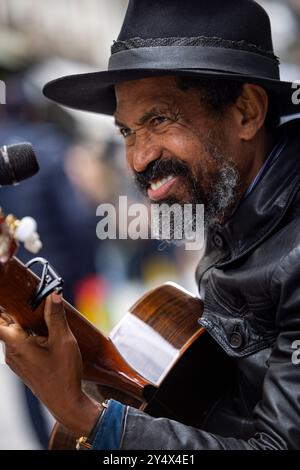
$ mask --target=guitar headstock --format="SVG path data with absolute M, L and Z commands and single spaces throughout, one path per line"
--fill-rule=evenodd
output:
M 19 220 L 11 214 L 6 216 L 0 207 L 0 263 L 3 264 L 7 263 L 15 254 L 17 250 L 19 242 L 23 243 L 25 248 L 32 253 L 38 253 L 42 247 L 41 241 L 37 232 L 37 225 L 35 221 L 32 217 L 24 217 L 23 219 Z

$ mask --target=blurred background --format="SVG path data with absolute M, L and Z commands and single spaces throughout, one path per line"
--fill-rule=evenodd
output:
M 150 288 L 168 280 L 175 281 L 196 294 L 194 271 L 201 253 L 149 240 L 98 240 L 96 236 L 96 209 L 99 204 L 108 202 L 118 206 L 118 195 L 127 195 L 130 202 L 140 202 L 126 167 L 122 143 L 110 118 L 70 110 L 48 102 L 41 93 L 42 86 L 48 81 L 63 75 L 105 69 L 113 40 L 117 38 L 128 0 L 0 0 L 0 79 L 6 84 L 6 104 L 0 105 L 0 145 L 27 141 L 31 142 L 38 156 L 41 169 L 38 175 L 16 187 L 0 188 L 0 204 L 6 213 L 13 213 L 19 217 L 31 215 L 38 221 L 39 231 L 44 247 L 40 255 L 49 260 L 65 281 L 64 296 L 101 330 L 107 334 L 140 295 Z M 0 367 L 1 398 L 0 403 L 0 449 L 42 449 L 46 447 L 53 420 L 47 411 L 3 363 Z M 300 0 L 266 0 L 260 2 L 267 10 L 271 18 L 275 51 L 281 58 L 281 77 L 286 80 L 300 80 Z M 24 262 L 30 257 L 20 249 L 19 256 Z

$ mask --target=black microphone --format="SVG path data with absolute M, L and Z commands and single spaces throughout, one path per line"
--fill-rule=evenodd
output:
M 36 156 L 30 143 L 25 142 L 6 146 L 6 144 L 0 148 L 0 186 L 16 184 L 22 180 L 30 177 L 39 171 L 39 167 Z

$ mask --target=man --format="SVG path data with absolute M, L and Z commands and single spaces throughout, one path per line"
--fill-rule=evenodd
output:
M 273 51 L 269 20 L 265 12 L 252 0 L 153 1 L 131 0 L 118 41 L 113 45 L 109 71 L 62 78 L 47 85 L 44 91 L 47 96 L 63 104 L 80 109 L 113 114 L 125 140 L 127 159 L 139 185 L 153 201 L 205 203 L 206 213 L 206 251 L 196 274 L 205 307 L 200 322 L 233 361 L 236 369 L 235 379 L 219 402 L 211 409 L 197 429 L 164 418 L 156 419 L 111 399 L 105 407 L 91 399 L 81 390 L 81 360 L 77 344 L 66 322 L 59 297 L 54 294 L 46 302 L 45 317 L 49 331 L 49 338 L 31 337 L 5 315 L 2 320 L 0 338 L 6 343 L 6 361 L 49 408 L 58 420 L 76 436 L 86 436 L 94 449 L 294 449 L 300 448 L 300 367 L 295 359 L 295 348 L 300 337 L 300 238 L 299 159 L 300 141 L 297 122 L 278 128 L 279 116 L 297 112 L 291 84 L 279 81 L 279 62 Z

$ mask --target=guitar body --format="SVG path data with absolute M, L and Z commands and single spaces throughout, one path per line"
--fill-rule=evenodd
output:
M 63 299 L 64 308 L 69 325 L 79 345 L 83 363 L 83 378 L 88 393 L 100 401 L 110 397 L 143 411 L 155 417 L 164 416 L 192 426 L 199 426 L 205 414 L 224 391 L 232 372 L 231 362 L 221 349 L 198 323 L 203 311 L 203 302 L 175 284 L 167 283 L 149 292 L 136 302 L 111 333 L 109 337 L 105 336 L 73 307 Z M 6 311 L 25 329 L 37 334 L 47 336 L 48 332 L 44 319 L 45 300 L 49 293 L 61 287 L 61 280 L 47 261 L 42 258 L 35 258 L 30 265 L 38 262 L 43 268 L 41 279 L 14 256 L 17 246 L 13 235 L 17 221 L 11 216 L 5 217 L 0 210 L 0 309 Z M 54 427 L 48 448 L 57 449 L 75 449 L 75 439 L 58 422 Z
M 213 404 L 224 390 L 232 371 L 230 362 L 228 358 L 200 325 L 198 321 L 202 313 L 203 305 L 202 301 L 175 285 L 168 282 L 144 295 L 128 312 L 110 334 L 110 338 L 127 363 L 152 386 L 151 393 L 146 393 L 142 401 L 115 388 L 99 383 L 95 387 L 89 386 L 88 393 L 100 401 L 106 398 L 113 398 L 125 404 L 136 407 L 155 417 L 164 416 L 192 426 L 199 426 L 204 414 Z M 49 447 L 53 449 L 75 449 L 75 439 L 58 423 L 53 430 Z

